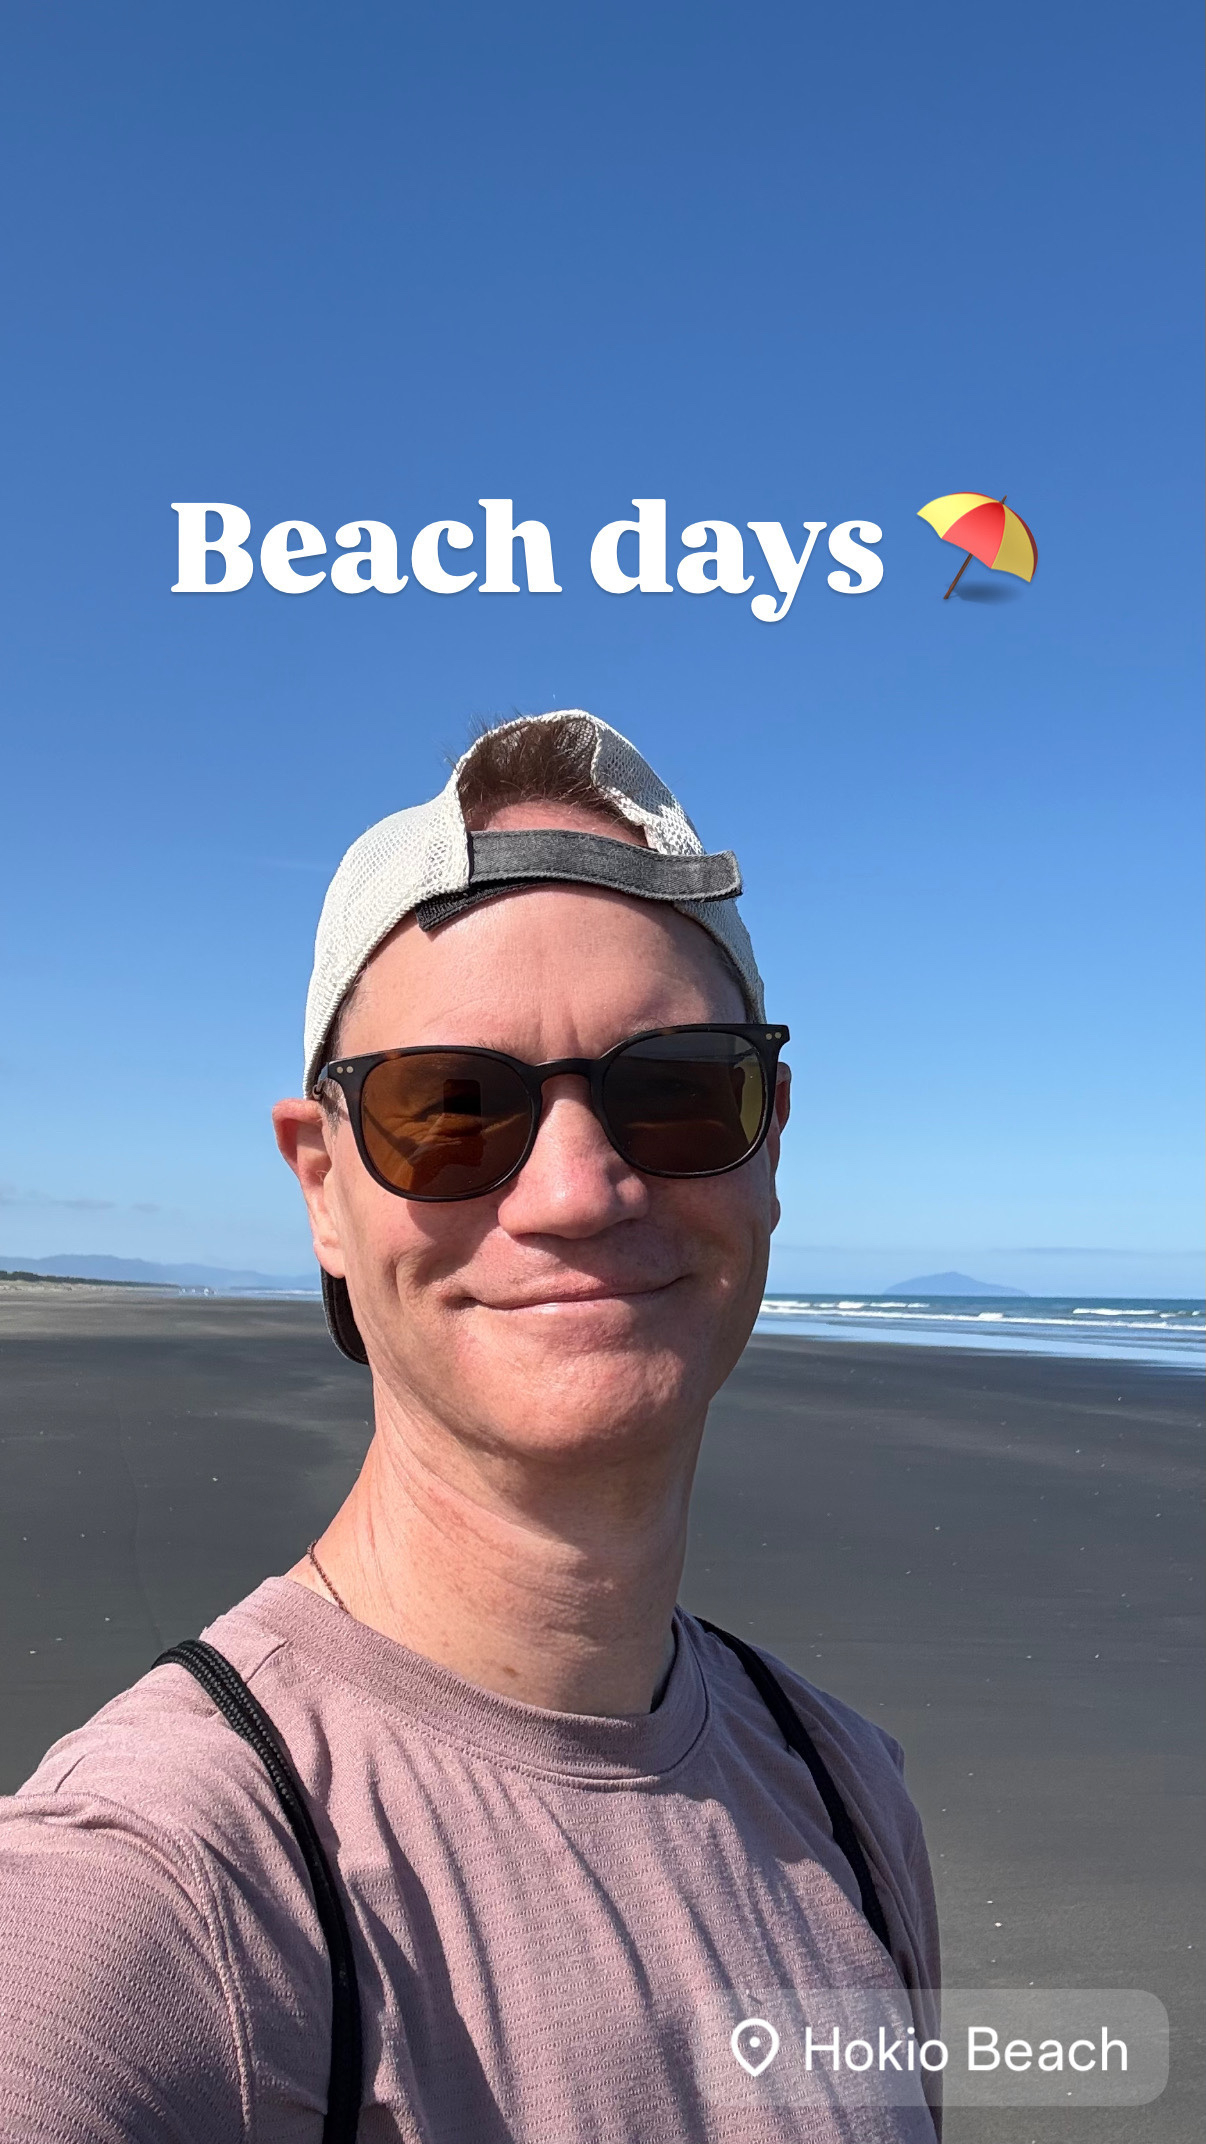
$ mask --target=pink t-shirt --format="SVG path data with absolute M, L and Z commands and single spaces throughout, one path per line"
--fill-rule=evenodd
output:
M 705 2096 L 693 2052 L 701 2022 L 751 1990 L 893 1986 L 893 1969 L 859 1911 L 857 1888 L 804 1763 L 790 1751 L 736 1658 L 684 1613 L 676 1618 L 676 1657 L 661 1703 L 648 1715 L 606 1719 L 542 1711 L 481 1690 L 374 1632 L 293 1581 L 271 1578 L 205 1633 L 242 1673 L 286 1740 L 341 1876 L 355 1945 L 366 2044 L 361 2144 L 794 2144 L 816 2138 L 933 2141 L 925 2104 L 841 2117 L 764 2103 L 736 2072 L 729 2105 Z M 0 2138 L 50 2144 L 318 2144 L 325 2101 L 331 2012 L 328 1962 L 302 1860 L 259 1762 L 181 1667 L 156 1669 L 53 1748 L 26 1786 L 0 1808 Z M 906 1985 L 939 1986 L 935 1911 L 920 1822 L 904 1788 L 898 1745 L 854 1712 L 779 1668 L 862 1833 Z M 917 2002 L 919 2034 L 936 2029 L 930 2003 Z

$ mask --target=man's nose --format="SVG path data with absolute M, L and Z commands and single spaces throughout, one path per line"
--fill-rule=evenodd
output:
M 533 1150 L 519 1175 L 502 1190 L 497 1215 L 502 1226 L 511 1234 L 587 1237 L 647 1211 L 650 1190 L 647 1181 L 615 1151 L 591 1106 L 588 1082 L 580 1075 L 558 1075 L 545 1084 L 543 1111 Z

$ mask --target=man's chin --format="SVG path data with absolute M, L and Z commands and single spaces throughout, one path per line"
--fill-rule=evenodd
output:
M 503 1312 L 484 1309 L 467 1320 L 466 1351 L 458 1350 L 463 1389 L 487 1396 L 489 1416 L 498 1427 L 513 1425 L 515 1447 L 582 1452 L 635 1431 L 647 1437 L 659 1422 L 680 1424 L 698 1410 L 713 1337 L 698 1321 L 674 1314 L 672 1299 L 676 1289 L 656 1295 L 623 1296 L 537 1306 Z

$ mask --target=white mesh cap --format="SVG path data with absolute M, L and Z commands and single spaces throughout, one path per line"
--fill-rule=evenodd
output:
M 331 1028 L 340 1005 L 374 951 L 402 920 L 424 903 L 464 893 L 471 883 L 472 852 L 458 793 L 459 775 L 482 743 L 479 738 L 460 759 L 444 789 L 431 801 L 393 813 L 367 830 L 346 852 L 327 891 L 317 928 L 314 965 L 306 1003 L 304 1093 L 310 1094 L 326 1058 Z M 571 719 L 589 725 L 595 736 L 590 776 L 595 787 L 627 820 L 643 829 L 648 849 L 663 858 L 704 859 L 706 853 L 691 820 L 634 746 L 607 723 L 581 710 L 560 710 L 499 726 L 506 731 L 529 724 Z M 749 936 L 733 898 L 688 899 L 653 892 L 698 923 L 721 945 L 741 980 L 753 1019 L 764 1020 L 763 988 Z

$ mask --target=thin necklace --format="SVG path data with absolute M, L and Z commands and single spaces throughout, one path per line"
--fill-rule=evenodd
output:
M 346 1614 L 350 1614 L 347 1605 L 329 1578 L 319 1561 L 315 1552 L 316 1542 L 311 1542 L 306 1552 L 308 1560 L 334 1602 Z

